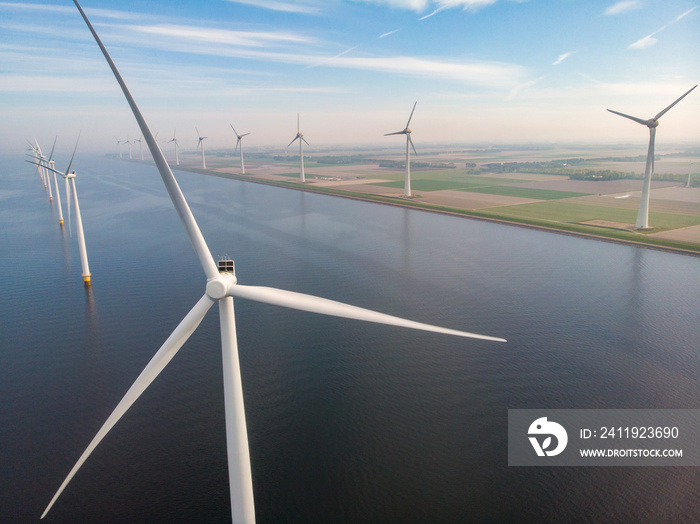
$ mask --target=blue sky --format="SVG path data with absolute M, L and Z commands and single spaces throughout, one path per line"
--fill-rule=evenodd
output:
M 209 138 L 208 149 L 233 145 L 232 123 L 239 132 L 250 132 L 248 146 L 285 146 L 296 135 L 296 114 L 301 113 L 302 130 L 312 147 L 336 144 L 403 147 L 400 140 L 382 134 L 403 129 L 414 102 L 419 101 L 411 125 L 415 147 L 442 142 L 485 144 L 504 142 L 621 142 L 647 144 L 645 128 L 604 111 L 609 108 L 647 119 L 700 81 L 700 4 L 683 0 L 580 1 L 576 0 L 290 0 L 128 1 L 86 0 L 82 4 L 113 57 L 154 132 L 169 139 L 175 127 L 182 149 L 194 149 L 197 142 L 195 126 Z M 34 135 L 47 146 L 56 134 L 67 145 L 82 128 L 84 148 L 116 151 L 115 135 L 122 139 L 141 135 L 121 93 L 97 47 L 71 1 L 0 2 L 0 152 L 21 151 Z M 699 141 L 700 88 L 663 117 L 656 142 Z

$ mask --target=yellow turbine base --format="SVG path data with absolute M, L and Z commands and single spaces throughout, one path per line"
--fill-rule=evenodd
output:
M 53 199 L 52 198 L 51 196 L 50 199 L 51 203 Z
M 62 227 L 64 224 L 64 223 L 63 219 L 61 219 L 60 218 L 59 223 Z
M 84 282 L 85 286 L 90 286 L 91 284 L 91 274 L 87 274 L 89 275 L 82 275 L 83 277 Z

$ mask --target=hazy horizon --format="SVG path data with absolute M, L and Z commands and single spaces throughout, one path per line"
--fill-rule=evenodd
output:
M 700 81 L 700 10 L 693 2 L 674 0 L 662 4 L 631 0 L 598 3 L 497 0 L 353 0 L 326 2 L 315 0 L 276 1 L 220 0 L 206 3 L 116 2 L 85 0 L 83 6 L 119 67 L 150 126 L 161 142 L 171 138 L 175 127 L 182 151 L 196 148 L 196 127 L 207 137 L 206 150 L 232 148 L 236 142 L 230 123 L 246 136 L 245 147 L 284 148 L 296 134 L 296 116 L 300 112 L 302 132 L 313 148 L 369 146 L 401 149 L 402 139 L 382 135 L 403 129 L 414 102 L 418 102 L 411 126 L 416 149 L 444 144 L 638 144 L 643 155 L 649 133 L 640 125 L 607 112 L 608 108 L 648 119 Z M 31 3 L 0 2 L 0 54 L 4 67 L 0 79 L 1 153 L 20 152 L 35 135 L 45 149 L 59 135 L 58 147 L 68 150 L 82 129 L 81 150 L 114 153 L 117 141 L 141 136 L 121 92 L 72 2 L 51 0 Z M 697 143 L 700 102 L 700 89 L 664 115 L 656 138 L 659 150 L 676 143 Z

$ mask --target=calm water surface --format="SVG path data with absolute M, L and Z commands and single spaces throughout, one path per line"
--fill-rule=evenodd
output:
M 700 262 L 690 257 L 180 172 L 176 174 L 214 256 L 228 255 L 235 259 L 239 282 L 315 294 L 425 322 L 508 338 L 504 345 L 322 317 L 239 300 L 235 301 L 258 521 L 262 523 L 294 522 L 641 521 L 687 521 L 700 519 L 700 476 L 695 468 L 508 468 L 507 463 L 507 408 L 700 408 Z M 82 287 L 76 237 L 59 230 L 57 214 L 39 181 L 21 157 L 2 157 L 0 174 L 0 522 L 36 522 L 65 475 L 149 359 L 202 294 L 206 280 L 154 167 L 77 155 L 78 189 L 93 280 L 92 290 Z M 214 307 L 179 354 L 96 450 L 55 505 L 45 522 L 224 522 L 230 520 L 218 316 Z

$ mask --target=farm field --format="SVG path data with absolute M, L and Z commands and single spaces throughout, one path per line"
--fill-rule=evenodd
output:
M 186 156 L 180 167 L 201 172 L 353 198 L 513 222 L 519 224 L 638 242 L 663 245 L 700 252 L 700 187 L 684 187 L 693 162 L 700 166 L 700 146 L 679 146 L 659 153 L 655 166 L 656 177 L 651 180 L 649 230 L 639 231 L 634 229 L 641 192 L 644 165 L 637 146 L 616 146 L 544 147 L 433 150 L 411 160 L 411 198 L 403 197 L 405 169 L 400 163 L 405 156 L 395 150 L 346 151 L 334 150 L 321 153 L 305 152 L 306 183 L 299 183 L 299 155 L 271 153 L 249 153 L 246 159 L 246 175 L 240 175 L 240 161 L 236 156 L 220 152 L 207 161 L 208 170 L 199 169 L 200 159 L 194 155 Z M 572 179 L 568 174 L 589 171 L 589 179 Z M 700 174 L 691 174 L 691 182 L 700 186 Z M 618 175 L 609 180 L 601 179 L 609 171 Z

